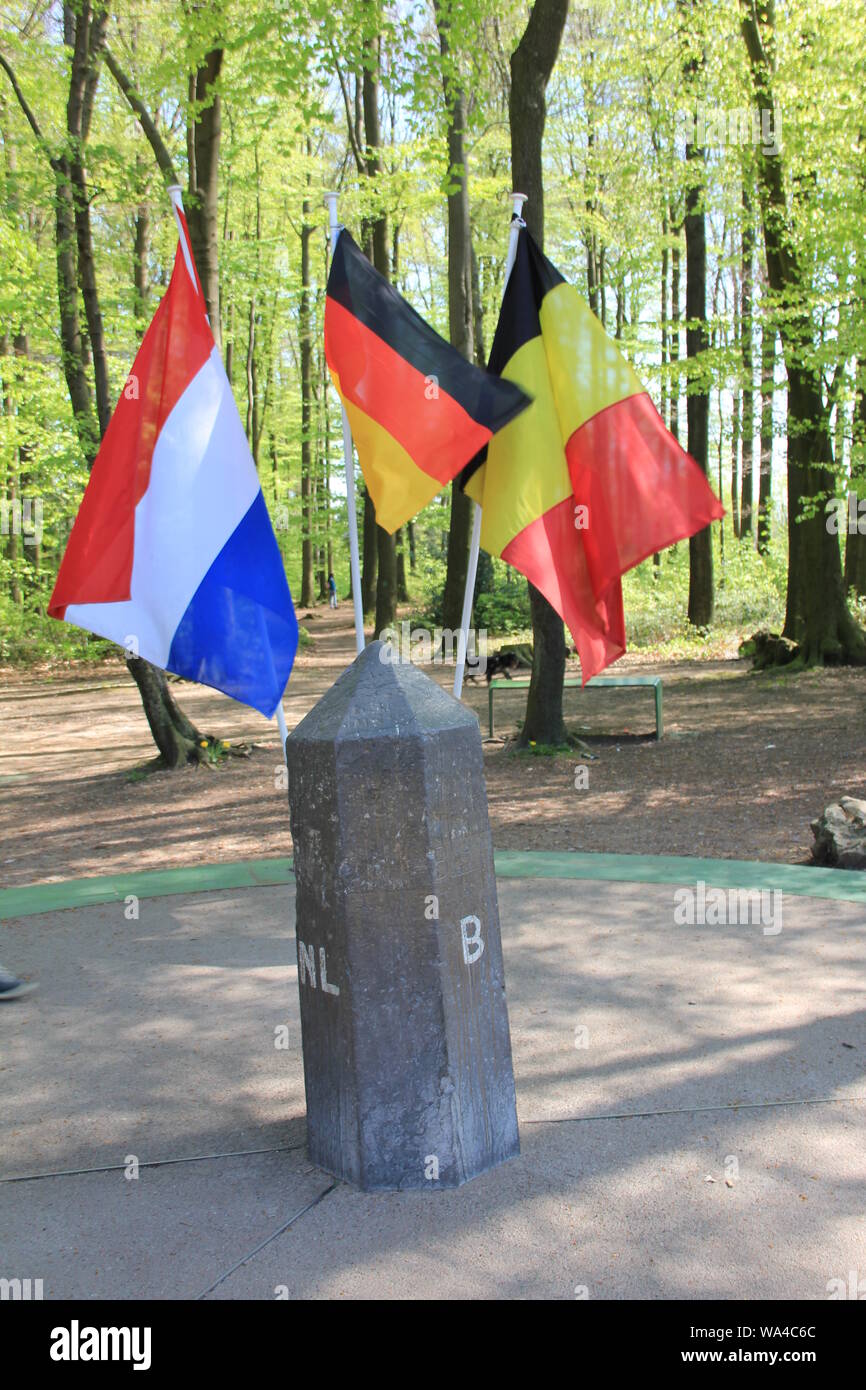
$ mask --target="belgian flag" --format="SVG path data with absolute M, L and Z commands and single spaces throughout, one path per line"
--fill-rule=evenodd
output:
M 328 280 L 325 316 L 325 352 L 329 369 L 348 416 L 362 471 L 381 527 L 392 533 L 412 518 L 451 481 L 491 437 L 531 403 L 520 387 L 470 364 L 414 311 L 369 262 L 345 229 L 337 240 Z
M 520 386 L 533 397 L 533 404 L 492 440 L 487 450 L 464 470 L 460 485 L 482 508 L 481 546 L 520 570 L 563 618 L 577 645 L 584 683 L 623 654 L 626 645 L 621 576 L 651 554 L 693 534 L 725 514 L 701 470 L 664 425 L 641 382 L 588 306 L 544 255 L 525 228 L 519 232 L 516 259 L 507 285 L 488 368 Z

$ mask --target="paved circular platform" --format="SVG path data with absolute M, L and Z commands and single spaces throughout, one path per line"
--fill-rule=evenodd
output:
M 788 878 L 778 900 L 780 931 L 761 924 L 687 925 L 677 888 L 698 892 L 697 860 L 647 862 L 638 881 L 561 876 L 588 873 L 582 856 L 513 856 L 497 862 L 522 1156 L 456 1191 L 369 1196 L 334 1182 L 306 1160 L 292 887 L 285 862 L 255 870 L 271 884 L 177 893 L 168 881 L 129 905 L 130 881 L 91 881 L 83 907 L 38 911 L 45 901 L 0 898 L 0 958 L 41 981 L 39 993 L 0 1008 L 4 1131 L 0 1189 L 3 1277 L 43 1278 L 45 1297 L 214 1297 L 827 1298 L 829 1282 L 866 1268 L 866 1008 L 866 909 L 856 876 Z M 761 886 L 727 863 L 704 873 L 725 888 Z M 784 871 L 760 866 L 766 891 Z

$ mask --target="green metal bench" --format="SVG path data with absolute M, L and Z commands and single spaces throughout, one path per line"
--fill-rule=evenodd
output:
M 586 688 L 615 687 L 646 687 L 653 689 L 655 704 L 656 737 L 659 741 L 663 735 L 662 677 L 658 676 L 604 676 L 590 678 Z M 492 679 L 489 685 L 489 732 L 492 739 L 494 732 L 494 694 L 495 690 L 524 689 L 530 685 L 529 679 L 517 678 L 515 679 Z M 565 687 L 580 687 L 582 682 L 580 677 L 566 677 L 563 683 Z

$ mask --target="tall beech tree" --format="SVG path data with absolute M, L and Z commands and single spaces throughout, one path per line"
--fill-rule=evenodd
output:
M 688 179 L 686 190 L 684 229 L 686 249 L 686 350 L 690 365 L 687 401 L 688 452 L 709 478 L 709 388 L 706 381 L 704 359 L 709 342 L 706 318 L 707 272 L 706 223 L 704 206 L 706 152 L 698 142 L 699 124 L 697 120 L 695 136 L 686 140 L 685 154 Z M 689 539 L 690 576 L 689 580 L 688 619 L 693 626 L 706 627 L 712 622 L 714 609 L 712 529 L 707 526 Z M 683 64 L 687 89 L 694 93 L 696 78 L 702 66 L 702 59 L 691 52 Z M 680 0 L 684 14 L 693 12 L 700 0 Z
M 773 418 L 775 390 L 776 332 L 765 306 L 761 338 L 761 363 L 760 459 L 757 546 L 759 553 L 766 554 L 769 550 L 772 533 L 772 510 L 773 488 L 772 468 L 773 460 Z
M 458 78 L 450 41 L 452 0 L 436 0 L 435 9 L 442 63 L 442 81 L 446 110 L 448 165 L 447 223 L 448 227 L 448 293 L 450 342 L 470 362 L 474 354 L 474 329 L 471 238 L 467 159 L 465 144 L 466 108 L 465 95 Z M 447 628 L 455 629 L 460 625 L 468 564 L 468 552 L 473 512 L 473 503 L 456 484 L 452 483 L 445 584 L 442 605 L 442 623 Z
M 54 174 L 59 306 L 64 368 L 82 453 L 90 468 L 111 415 L 104 336 L 95 270 L 85 156 L 105 39 L 106 9 L 83 0 L 77 5 L 66 3 L 63 10 L 63 39 L 71 52 L 66 119 L 66 140 L 62 148 L 52 152 L 8 62 L 0 54 L 0 63 L 9 77 L 15 94 L 41 148 L 45 151 Z M 137 656 L 129 656 L 126 664 L 139 689 L 145 714 L 163 763 L 170 768 L 202 757 L 202 736 L 173 700 L 164 673 Z M 97 412 L 94 420 L 88 366 L 93 362 Z M 78 316 L 79 289 L 86 312 L 86 337 Z
M 189 75 L 189 113 L 187 123 L 188 190 L 186 210 L 192 248 L 216 343 L 220 345 L 219 269 L 218 260 L 218 187 L 222 105 L 219 80 L 223 62 L 223 47 L 214 44 Z M 221 7 L 221 0 L 211 7 L 217 15 Z
M 528 195 L 523 214 L 530 232 L 542 247 L 544 242 L 544 196 L 542 148 L 546 115 L 546 91 L 560 46 L 568 10 L 568 0 L 535 0 L 526 28 L 510 59 L 509 118 L 513 188 Z M 563 687 L 566 647 L 563 621 L 539 591 L 529 583 L 533 636 L 533 663 L 525 717 L 519 740 L 521 747 L 529 744 L 562 745 L 567 737 L 563 717 Z
M 204 737 L 173 699 L 165 673 L 138 656 L 127 656 L 127 666 L 138 687 L 147 720 L 163 765 L 173 768 L 205 759 L 211 739 Z M 216 189 L 209 163 L 218 159 L 218 135 L 214 131 L 211 126 L 201 167 L 206 170 L 206 197 L 199 197 L 197 182 L 190 190 L 190 207 L 197 207 L 195 253 L 205 257 L 205 274 L 200 276 L 207 300 L 212 329 L 218 334 L 219 297 L 215 266 L 216 228 Z M 99 31 L 99 52 L 105 51 L 106 63 L 141 124 L 162 169 L 172 184 L 179 181 L 171 158 L 154 122 L 130 81 L 105 46 L 105 23 Z M 89 256 L 85 250 L 83 280 L 89 279 L 91 307 L 88 311 L 88 327 L 92 342 L 95 322 L 101 323 L 90 236 L 88 202 L 85 216 L 79 210 L 76 227 L 80 261 L 82 245 L 90 248 Z M 82 168 L 76 179 L 78 188 L 84 189 L 83 149 L 90 118 L 85 101 L 80 119 L 83 136 L 76 141 Z M 89 18 L 86 0 L 69 23 L 77 51 L 80 45 L 79 28 Z M 106 430 L 111 408 L 105 379 L 105 399 L 99 410 L 100 437 Z M 213 103 L 208 103 L 198 79 L 198 69 L 194 85 L 197 100 L 203 100 L 205 109 L 213 112 Z M 208 71 L 218 72 L 221 61 L 213 57 L 205 66 Z M 90 111 L 98 77 L 98 72 L 90 78 Z M 99 400 L 100 378 L 97 374 L 97 395 Z M 197 150 L 194 137 L 188 147 Z M 85 75 L 84 84 L 86 93 L 89 79 Z M 86 309 L 89 296 L 83 295 Z
M 299 335 L 300 339 L 302 434 L 301 443 L 302 549 L 300 604 L 306 607 L 314 603 L 313 529 L 313 456 L 314 452 L 312 434 L 313 348 L 312 333 L 310 243 L 314 231 L 310 222 L 311 204 L 309 198 L 305 196 L 302 207 L 303 219 L 301 230 L 301 294 L 299 310 Z
M 753 530 L 754 389 L 753 308 L 753 285 L 755 242 L 754 215 L 749 187 L 749 171 L 744 171 L 742 194 L 742 206 L 743 222 L 741 244 L 742 273 L 741 278 L 741 309 L 740 320 L 743 381 L 742 394 L 742 459 L 739 534 L 751 537 Z
M 362 95 L 366 156 L 366 176 L 375 184 L 383 174 L 379 104 L 380 100 L 381 14 L 379 0 L 366 0 L 367 21 L 369 28 L 364 40 L 364 55 Z M 376 531 L 377 571 L 376 588 L 375 636 L 393 625 L 396 619 L 397 583 L 396 538 L 377 524 Z M 372 262 L 385 280 L 390 280 L 391 265 L 388 241 L 388 220 L 384 208 L 381 204 L 371 224 Z
M 45 135 L 8 59 L 0 52 L 0 65 L 6 74 L 21 109 L 52 172 L 54 184 L 54 213 L 61 358 L 82 456 L 89 467 L 96 455 L 100 436 L 88 369 L 90 352 L 79 308 L 79 241 L 85 218 L 89 218 L 89 203 L 81 204 L 81 172 L 73 178 L 72 163 L 83 164 L 83 149 L 95 95 L 101 44 L 104 36 L 101 22 L 94 32 L 92 13 L 86 4 L 78 16 L 71 5 L 64 6 L 63 17 L 64 42 L 78 55 L 70 64 L 64 140 L 55 144 Z
M 850 477 L 856 510 L 861 498 L 866 498 L 866 334 L 863 329 L 854 374 L 854 395 L 851 440 L 851 456 Z M 866 597 L 866 535 L 860 529 L 860 516 L 855 529 L 849 529 L 846 539 L 844 580 L 846 590 Z M 857 252 L 856 286 L 862 321 L 862 307 L 866 301 L 866 238 L 862 238 Z M 860 155 L 859 188 L 862 196 L 866 199 L 866 126 L 859 133 L 858 144 Z
M 799 661 L 807 665 L 831 663 L 866 664 L 866 636 L 854 620 L 845 602 L 839 541 L 826 524 L 824 501 L 836 492 L 831 424 L 831 403 L 824 393 L 821 372 L 812 352 L 813 326 L 810 305 L 809 267 L 803 262 L 792 223 L 794 211 L 787 184 L 783 149 L 762 144 L 757 148 L 757 167 L 769 286 L 774 297 L 787 306 L 779 321 L 779 332 L 788 378 L 788 524 L 789 558 L 786 615 L 783 635 L 797 643 Z M 741 0 L 741 25 L 757 108 L 771 113 L 777 107 L 774 83 L 776 60 L 774 0 Z M 801 180 L 797 196 L 808 199 L 809 193 Z
M 367 162 L 365 146 L 363 94 L 363 65 L 359 60 L 359 70 L 350 75 L 353 91 L 350 87 L 350 77 L 345 73 L 333 39 L 329 39 L 327 47 L 330 62 L 338 81 L 345 117 L 349 152 L 359 178 L 367 177 Z M 362 608 L 365 615 L 373 610 L 376 600 L 378 569 L 378 533 L 373 502 L 365 483 L 361 480 L 361 519 L 362 531 L 360 542 Z M 366 225 L 361 234 L 361 242 L 368 257 L 374 259 L 370 230 Z
M 850 472 L 853 497 L 853 510 L 858 520 L 857 526 L 849 529 L 846 537 L 844 581 L 846 590 L 861 596 L 866 596 L 866 534 L 859 528 L 866 524 L 859 512 L 860 500 L 866 498 L 866 350 L 863 357 L 858 361 L 856 371 L 852 431 L 851 467 Z M 866 267 L 858 273 L 865 290 L 866 288 Z M 851 510 L 852 499 L 848 499 Z

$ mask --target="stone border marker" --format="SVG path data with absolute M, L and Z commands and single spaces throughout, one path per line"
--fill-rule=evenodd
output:
M 310 1159 L 319 1166 L 367 1191 L 455 1186 L 520 1152 L 494 870 L 478 720 L 418 668 L 398 661 L 386 644 L 371 643 L 292 733 L 286 744 L 297 895 L 297 951 Z

